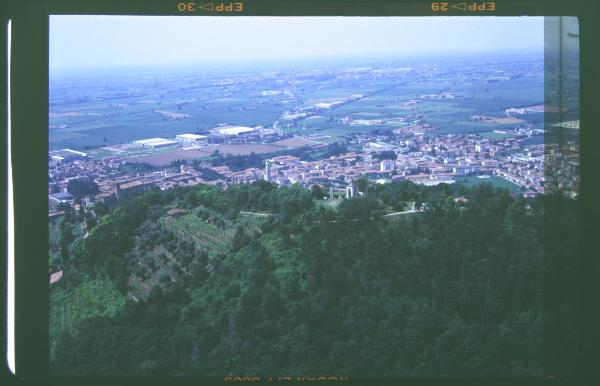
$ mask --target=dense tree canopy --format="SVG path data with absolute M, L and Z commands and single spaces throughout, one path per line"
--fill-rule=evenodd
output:
M 99 188 L 95 181 L 91 179 L 85 178 L 75 178 L 68 181 L 67 191 L 76 197 L 80 198 L 86 196 L 93 195 L 99 192 Z
M 222 192 L 217 187 L 201 186 L 147 192 L 127 200 L 103 215 L 67 261 L 64 270 L 73 272 L 51 290 L 74 293 L 89 281 L 106 278 L 123 297 L 128 296 L 133 277 L 152 274 L 139 268 L 142 260 L 159 249 L 171 254 L 183 273 L 165 278 L 141 301 L 129 300 L 116 312 L 97 313 L 74 321 L 69 330 L 51 322 L 53 341 L 51 369 L 56 374 L 172 374 L 213 375 L 236 374 L 322 374 L 394 376 L 431 375 L 475 376 L 538 375 L 542 374 L 543 274 L 563 269 L 574 243 L 577 202 L 556 195 L 531 199 L 515 198 L 486 184 L 467 189 L 444 185 L 426 187 L 404 182 L 372 186 L 364 182 L 364 196 L 330 204 L 315 193 L 299 187 L 279 188 L 265 181 L 231 187 Z M 217 219 L 232 230 L 232 241 L 226 253 L 209 252 L 162 228 L 161 219 L 169 206 L 197 210 L 199 220 L 215 225 Z M 256 230 L 241 225 L 241 212 L 251 212 L 264 219 Z M 544 252 L 544 233 L 560 232 L 551 251 Z M 389 216 L 383 214 L 406 210 L 412 202 L 422 203 L 423 211 Z M 554 207 L 563 208 L 556 226 L 543 221 Z

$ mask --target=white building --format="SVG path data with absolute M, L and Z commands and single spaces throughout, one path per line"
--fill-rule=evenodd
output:
M 133 144 L 138 145 L 144 147 L 154 148 L 170 146 L 176 145 L 179 142 L 171 140 L 170 140 L 163 138 L 150 138 L 148 139 L 133 141 Z
M 395 170 L 395 161 L 387 159 L 380 161 L 380 171 L 383 172 L 390 172 Z
M 272 165 L 274 161 L 270 159 L 266 159 L 268 160 L 265 160 L 265 169 L 264 180 L 268 182 L 271 182 L 272 180 Z
M 59 162 L 65 160 L 79 159 L 86 158 L 88 154 L 66 148 L 65 149 L 49 152 L 50 157 L 55 161 Z
M 384 151 L 396 151 L 397 147 L 391 144 L 383 142 L 369 142 L 363 146 L 363 151 L 368 152 L 373 152 L 380 153 Z
M 460 176 L 466 176 L 479 171 L 479 167 L 475 165 L 458 165 L 452 168 L 452 170 L 455 175 Z
M 180 134 L 175 137 L 176 141 L 177 141 L 181 143 L 198 143 L 203 141 L 207 139 L 207 135 L 189 134 Z
M 229 136 L 235 136 L 243 134 L 248 134 L 253 132 L 257 130 L 255 128 L 240 126 L 225 126 L 220 128 L 216 129 L 216 132 L 219 134 Z
M 70 203 L 74 201 L 75 197 L 71 194 L 65 191 L 64 192 L 60 192 L 52 194 L 49 195 L 49 199 L 58 204 L 59 203 Z

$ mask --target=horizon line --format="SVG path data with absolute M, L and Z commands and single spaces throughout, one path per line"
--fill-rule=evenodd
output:
M 321 55 L 298 57 L 294 56 L 282 57 L 249 58 L 243 60 L 232 58 L 225 58 L 221 60 L 195 61 L 172 63 L 122 63 L 81 66 L 73 66 L 57 68 L 49 67 L 49 75 L 56 75 L 89 71 L 101 72 L 118 69 L 127 71 L 136 70 L 150 70 L 181 69 L 193 66 L 205 66 L 212 69 L 222 65 L 229 65 L 235 68 L 251 65 L 274 65 L 289 64 L 293 62 L 300 64 L 315 64 L 320 61 L 329 61 L 333 63 L 343 61 L 360 61 L 364 62 L 378 60 L 422 60 L 443 58 L 449 60 L 459 59 L 463 57 L 476 57 L 485 56 L 491 59 L 499 56 L 512 55 L 534 56 L 544 54 L 544 48 L 497 50 L 490 48 L 490 50 L 442 52 L 438 51 L 425 53 L 420 52 L 404 53 L 371 53 L 351 54 L 342 56 L 336 55 Z

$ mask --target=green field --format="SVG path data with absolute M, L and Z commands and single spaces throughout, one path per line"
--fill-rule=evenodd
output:
M 199 245 L 204 246 L 216 253 L 224 253 L 228 250 L 232 235 L 231 231 L 227 229 L 223 230 L 212 224 L 207 223 L 194 214 L 187 214 L 178 218 L 164 217 L 163 221 L 166 227 L 171 230 L 180 237 L 190 238 L 197 242 Z
M 51 86 L 51 96 L 49 124 L 53 128 L 49 130 L 49 146 L 51 150 L 65 147 L 82 149 L 130 142 L 137 139 L 156 137 L 172 137 L 178 134 L 195 132 L 211 128 L 220 123 L 249 126 L 265 125 L 270 126 L 290 105 L 289 97 L 271 97 L 267 99 L 259 94 L 265 85 L 261 82 L 250 84 L 244 88 L 244 92 L 231 97 L 225 87 L 216 85 L 208 86 L 189 85 L 186 78 L 179 78 L 175 81 L 166 77 L 146 86 L 145 91 L 134 93 L 126 92 L 127 83 L 116 85 L 112 94 L 98 89 L 95 82 L 109 82 L 113 81 L 104 78 L 73 84 Z M 186 118 L 171 120 L 155 110 L 184 114 Z M 144 85 L 144 80 L 132 75 L 126 82 Z M 197 76 L 197 80 L 202 80 L 204 76 Z M 76 98 L 70 94 L 78 94 Z
M 222 73 L 217 78 L 196 72 L 176 75 L 168 74 L 147 78 L 134 73 L 102 78 L 50 80 L 49 146 L 51 150 L 61 148 L 87 149 L 129 142 L 138 139 L 154 137 L 171 137 L 183 133 L 203 132 L 221 123 L 237 125 L 269 127 L 286 112 L 293 112 L 302 107 L 310 107 L 317 103 L 338 101 L 346 103 L 317 111 L 318 118 L 305 118 L 295 122 L 281 121 L 280 126 L 297 134 L 306 125 L 305 134 L 320 130 L 338 140 L 348 133 L 394 128 L 401 124 L 397 118 L 419 119 L 439 128 L 438 133 L 469 133 L 493 131 L 494 127 L 509 128 L 517 125 L 493 125 L 483 122 L 471 122 L 468 117 L 475 114 L 501 117 L 505 108 L 541 103 L 543 99 L 543 76 L 521 76 L 490 83 L 476 78 L 465 81 L 454 72 L 442 75 L 434 79 L 420 75 L 413 77 L 377 78 L 368 73 L 356 78 L 337 78 L 335 66 L 328 75 L 303 77 L 302 86 L 274 95 L 262 95 L 263 90 L 282 90 L 273 79 L 261 75 L 253 69 L 242 76 Z M 387 119 L 390 123 L 379 127 L 342 124 L 340 120 L 347 116 L 357 119 Z M 293 81 L 297 75 L 284 69 L 277 75 L 282 80 Z M 438 94 L 443 92 L 455 93 L 455 98 L 431 99 L 427 94 Z M 181 115 L 181 119 L 172 119 L 156 111 L 163 111 Z M 530 124 L 540 125 L 540 116 L 526 117 Z M 365 95 L 361 99 L 345 102 L 357 94 Z M 411 98 L 419 103 L 405 105 Z
M 488 183 L 495 187 L 507 189 L 512 193 L 518 194 L 522 192 L 521 188 L 517 185 L 501 177 L 496 176 L 492 176 L 489 178 L 480 178 L 473 176 L 467 177 L 459 177 L 455 178 L 456 183 L 463 184 L 468 187 L 474 186 L 478 184 L 484 183 Z
M 419 95 L 444 91 L 442 87 L 433 84 L 392 86 L 382 91 L 377 91 L 368 97 L 319 112 L 319 118 L 313 119 L 307 118 L 297 121 L 294 127 L 287 129 L 299 135 L 315 132 L 331 136 L 331 141 L 338 141 L 352 133 L 368 133 L 374 130 L 389 130 L 406 125 L 395 120 L 402 117 L 408 120 L 415 116 L 420 116 L 423 121 L 438 128 L 430 134 L 478 133 L 491 138 L 506 138 L 501 134 L 493 133 L 493 129 L 509 129 L 521 126 L 528 122 L 510 123 L 494 123 L 487 121 L 470 121 L 470 115 L 486 115 L 496 117 L 504 117 L 504 110 L 509 107 L 522 105 L 526 102 L 532 104 L 539 101 L 543 93 L 542 79 L 533 78 L 514 80 L 508 80 L 491 84 L 455 85 L 450 91 L 461 93 L 462 97 L 451 99 L 418 99 Z M 350 125 L 339 121 L 347 115 L 355 119 L 383 119 L 389 123 L 381 125 Z M 413 97 L 420 101 L 416 104 L 407 106 L 402 104 Z M 538 117 L 534 117 L 529 123 L 537 124 Z
M 513 137 L 513 135 L 512 134 L 504 133 L 499 133 L 492 131 L 488 132 L 483 132 L 477 133 L 481 136 L 486 138 L 495 139 L 505 139 Z

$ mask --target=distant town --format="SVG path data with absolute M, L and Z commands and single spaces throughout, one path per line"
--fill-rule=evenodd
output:
M 151 109 L 142 112 L 181 132 L 173 135 L 140 137 L 144 132 L 140 128 L 129 142 L 115 143 L 103 135 L 103 145 L 84 145 L 74 140 L 72 147 L 56 148 L 66 140 L 52 141 L 58 132 L 72 133 L 81 123 L 82 109 L 104 98 L 67 100 L 78 109 L 70 112 L 64 102 L 50 111 L 49 200 L 51 215 L 58 215 L 60 203 L 88 206 L 98 202 L 110 205 L 130 195 L 155 187 L 163 190 L 178 186 L 205 184 L 221 186 L 264 180 L 282 186 L 297 184 L 309 189 L 318 184 L 327 195 L 324 199 L 349 198 L 357 194 L 356 182 L 363 177 L 382 185 L 393 181 L 407 181 L 426 185 L 489 182 L 510 189 L 514 194 L 529 197 L 544 193 L 547 186 L 545 164 L 550 159 L 563 170 L 558 184 L 575 195 L 578 188 L 578 143 L 574 140 L 569 146 L 571 156 L 544 142 L 543 104 L 538 95 L 529 103 L 511 103 L 506 91 L 515 92 L 521 79 L 528 88 L 539 87 L 542 78 L 540 58 L 529 58 L 523 62 L 494 61 L 474 67 L 464 64 L 453 73 L 439 67 L 399 67 L 391 63 L 378 67 L 342 67 L 338 69 L 302 69 L 275 79 L 273 74 L 261 77 L 255 74 L 212 80 L 209 96 L 168 103 L 145 100 L 149 91 L 130 87 L 125 96 L 134 103 L 113 103 L 89 109 L 86 116 L 95 119 L 103 116 L 117 122 L 123 111 L 142 105 L 150 105 Z M 209 123 L 188 132 L 182 132 L 181 122 L 192 122 L 198 111 L 205 113 L 217 101 L 228 107 L 221 117 L 224 121 L 232 112 L 252 116 L 255 109 L 270 105 L 278 107 L 271 124 L 240 125 L 238 116 L 230 121 Z M 574 131 L 579 130 L 579 120 L 571 120 L 560 125 Z M 90 191 L 73 192 L 71 186 L 94 186 Z M 355 82 L 361 83 L 360 92 L 348 91 Z M 328 96 L 316 98 L 305 95 L 313 91 Z M 435 76 L 443 87 L 430 85 Z M 259 88 L 276 83 L 279 87 Z M 450 88 L 448 78 L 457 85 Z M 486 95 L 482 102 L 477 93 Z M 494 96 L 494 88 L 502 91 Z M 219 91 L 219 99 L 211 94 Z

